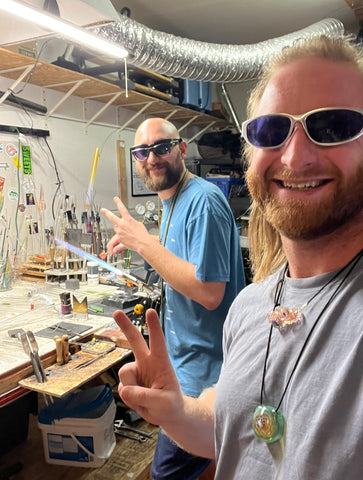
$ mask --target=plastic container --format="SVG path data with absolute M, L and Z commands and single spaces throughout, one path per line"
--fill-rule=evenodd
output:
M 244 179 L 240 178 L 236 178 L 228 177 L 225 178 L 221 177 L 213 177 L 209 176 L 211 177 L 207 177 L 204 179 L 214 184 L 218 187 L 219 187 L 222 192 L 227 200 L 229 199 L 229 195 L 232 185 L 243 185 L 244 183 Z
M 182 105 L 198 110 L 206 111 L 210 112 L 212 108 L 212 90 L 210 82 L 205 82 L 194 80 L 190 80 L 188 79 L 183 81 L 183 96 Z
M 95 286 L 99 284 L 99 275 L 92 275 L 88 274 L 87 277 L 87 284 L 90 286 Z
M 111 385 L 102 385 L 68 395 L 60 399 L 55 399 L 54 403 L 42 409 L 38 415 L 38 425 L 42 432 L 45 459 L 47 463 L 54 464 L 87 467 L 99 467 L 109 458 L 116 444 L 113 426 L 116 412 L 116 407 L 112 393 Z
M 182 105 L 186 106 L 190 108 L 199 109 L 199 85 L 198 81 L 188 79 L 183 81 L 183 98 Z
M 98 285 L 99 283 L 99 273 L 98 264 L 95 262 L 88 261 L 90 262 L 87 262 L 87 281 L 88 285 L 93 286 Z
M 212 87 L 210 82 L 206 82 L 200 81 L 199 84 L 199 99 L 200 105 L 199 105 L 202 111 L 211 112 L 212 110 Z
M 90 275 L 95 275 L 99 273 L 98 266 L 97 262 L 96 262 L 91 261 L 87 262 L 87 273 Z

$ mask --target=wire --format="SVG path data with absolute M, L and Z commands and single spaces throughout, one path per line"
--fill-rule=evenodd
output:
M 20 134 L 19 129 L 15 127 L 16 130 L 18 134 L 18 157 L 17 174 L 17 178 L 18 198 L 18 203 L 20 203 L 20 155 L 21 149 Z M 15 224 L 16 236 L 15 240 L 14 257 L 14 264 L 16 258 L 18 247 L 19 236 L 18 221 L 18 217 L 19 205 L 16 209 L 15 216 Z
M 18 98 L 14 96 L 13 100 L 18 106 L 22 108 L 29 118 L 30 120 L 30 128 L 33 129 L 33 119 L 28 110 Z M 13 93 L 14 92 L 10 89 L 7 90 L 10 91 Z M 20 133 L 19 130 L 18 133 Z
M 99 156 L 101 156 L 103 149 L 105 146 L 105 145 L 111 136 L 112 135 L 118 132 L 119 127 L 116 128 L 108 134 L 100 148 L 100 151 Z
M 32 69 L 28 75 L 28 76 L 22 88 L 15 92 L 11 89 L 9 87 L 8 92 L 9 90 L 12 94 L 17 95 L 20 93 L 22 93 L 26 87 L 28 85 L 35 70 L 40 58 L 40 56 L 46 44 L 50 42 L 48 41 L 55 40 L 52 38 L 47 40 L 42 44 L 42 45 L 35 60 L 35 62 Z
M 63 182 L 60 178 L 59 173 L 54 155 L 52 150 L 46 138 L 44 136 L 44 140 L 50 152 L 54 167 L 57 179 L 57 184 L 56 182 L 57 187 L 52 200 L 52 215 L 54 221 L 55 219 L 54 206 L 57 195 L 60 189 Z

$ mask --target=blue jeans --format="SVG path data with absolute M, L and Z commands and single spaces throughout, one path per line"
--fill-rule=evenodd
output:
M 163 433 L 161 429 L 160 429 L 153 461 L 152 465 L 151 476 L 152 480 L 196 480 L 202 472 L 208 467 L 211 461 L 208 459 L 195 456 L 188 453 L 179 447 Z

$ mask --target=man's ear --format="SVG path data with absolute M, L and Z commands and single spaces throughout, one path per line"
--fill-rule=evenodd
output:
M 187 143 L 185 141 L 181 141 L 183 142 L 180 142 L 179 147 L 183 160 L 185 156 L 186 156 L 187 150 Z

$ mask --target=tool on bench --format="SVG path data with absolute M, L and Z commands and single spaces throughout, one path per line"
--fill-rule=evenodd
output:
M 8 330 L 8 333 L 9 337 L 19 339 L 21 334 L 26 332 L 21 328 L 17 328 L 15 329 Z
M 22 344 L 24 350 L 27 355 L 29 355 L 34 372 L 36 378 L 39 383 L 43 383 L 47 381 L 46 375 L 41 362 L 39 355 L 39 348 L 33 332 L 29 331 L 18 333 L 18 337 Z M 53 398 L 43 393 L 43 396 L 45 403 L 47 406 L 51 403 L 53 403 Z
M 94 337 L 91 341 L 83 343 L 81 342 L 75 342 L 71 341 L 70 343 L 73 345 L 77 345 L 81 347 L 82 352 L 87 353 L 85 354 L 95 355 L 94 357 L 88 358 L 83 362 L 77 364 L 72 368 L 77 369 L 87 367 L 98 360 L 114 350 L 115 350 L 116 346 L 115 342 L 109 342 L 98 340 Z
M 124 420 L 116 420 L 114 423 L 114 430 L 115 434 L 138 441 L 142 443 L 146 442 L 148 438 L 152 438 L 152 433 L 133 427 L 125 423 Z
M 26 354 L 29 355 L 34 371 L 35 376 L 38 382 L 42 383 L 47 380 L 40 358 L 38 352 L 39 350 L 37 342 L 32 331 L 28 331 L 20 334 L 19 333 L 19 337 L 22 343 L 23 348 Z
M 78 323 L 73 323 L 65 322 L 61 321 L 53 325 L 48 326 L 34 333 L 36 336 L 43 337 L 50 339 L 54 338 L 54 335 L 62 336 L 63 334 L 67 334 L 70 340 L 73 338 L 78 337 L 82 334 L 92 329 L 92 326 L 82 324 Z
M 76 369 L 79 369 L 84 368 L 88 366 L 107 355 L 108 352 L 103 352 L 97 356 L 90 359 L 86 360 L 82 363 L 78 364 L 74 367 L 72 368 Z
M 61 339 L 59 336 L 54 336 L 54 340 L 56 345 L 56 360 L 57 364 L 63 364 L 67 363 L 70 359 L 69 346 L 69 339 L 68 335 L 63 335 Z
M 70 336 L 75 336 L 79 334 L 77 332 L 73 332 L 71 329 L 63 327 L 59 322 L 58 324 L 57 324 L 47 327 L 50 330 L 54 330 L 52 331 L 56 332 L 60 330 L 63 332 L 64 332 Z
M 73 302 L 73 310 L 74 314 L 83 314 L 87 319 L 88 307 L 88 302 L 87 297 L 84 297 L 84 298 L 81 302 L 77 299 L 75 295 L 73 293 L 72 298 Z

